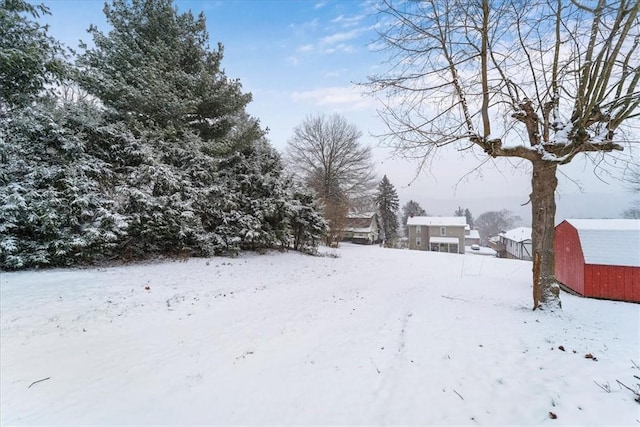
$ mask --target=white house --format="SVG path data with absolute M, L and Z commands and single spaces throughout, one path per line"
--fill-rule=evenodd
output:
M 347 240 L 356 243 L 371 244 L 379 241 L 380 231 L 378 216 L 376 213 L 367 213 L 365 214 L 351 214 L 348 216 L 346 225 L 343 234 L 343 240 Z
M 520 227 L 499 234 L 498 255 L 501 257 L 526 260 L 532 260 L 532 237 L 531 239 L 532 229 L 529 227 Z

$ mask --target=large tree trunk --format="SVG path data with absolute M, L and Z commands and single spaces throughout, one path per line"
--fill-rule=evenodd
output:
M 559 309 L 561 305 L 559 294 L 559 286 L 555 277 L 555 215 L 556 211 L 555 192 L 557 185 L 556 173 L 558 164 L 541 160 L 534 160 L 533 165 L 531 201 L 532 205 L 532 241 L 534 266 L 533 271 L 533 288 L 534 310 L 540 308 Z

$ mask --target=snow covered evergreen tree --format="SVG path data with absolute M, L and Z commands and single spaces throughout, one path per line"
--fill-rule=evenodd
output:
M 94 26 L 89 27 L 95 47 L 84 51 L 79 58 L 81 86 L 99 99 L 121 119 L 138 126 L 163 128 L 166 137 L 181 137 L 188 128 L 205 140 L 221 142 L 231 132 L 251 98 L 251 93 L 242 93 L 240 81 L 227 78 L 220 65 L 223 57 L 223 48 L 219 44 L 216 50 L 210 50 L 205 18 L 202 12 L 195 18 L 190 11 L 180 14 L 171 0 L 115 0 L 105 6 L 105 15 L 112 28 L 107 35 Z M 258 122 L 254 121 L 254 129 L 259 133 Z
M 0 265 L 4 268 L 14 269 L 26 267 L 72 265 L 90 260 L 110 258 L 117 250 L 117 242 L 125 233 L 126 221 L 115 212 L 110 179 L 113 175 L 113 165 L 107 162 L 109 156 L 97 157 L 95 153 L 105 150 L 104 139 L 94 138 L 101 130 L 99 113 L 89 105 L 57 105 L 53 102 L 38 102 L 29 108 L 12 111 L 8 120 L 0 120 L 0 157 L 3 161 L 0 177 Z
M 49 14 L 49 10 L 43 5 L 33 5 L 24 0 L 0 0 L 0 114 L 11 107 L 28 105 L 37 96 L 41 94 L 46 85 L 58 82 L 62 79 L 66 71 L 66 65 L 62 57 L 63 52 L 61 46 L 55 39 L 48 35 L 46 26 L 41 25 L 35 20 L 42 15 Z
M 387 244 L 391 244 L 397 237 L 398 226 L 397 213 L 399 206 L 399 201 L 396 189 L 390 182 L 385 174 L 378 186 L 377 192 L 375 195 L 375 203 L 380 213 L 380 221 L 384 239 Z
M 197 254 L 234 253 L 239 250 L 288 244 L 290 232 L 284 205 L 287 200 L 280 158 L 266 141 L 258 121 L 244 111 L 252 95 L 242 93 L 239 81 L 228 79 L 220 67 L 223 49 L 219 44 L 216 51 L 209 48 L 204 15 L 179 14 L 171 0 L 115 0 L 105 8 L 107 19 L 113 28 L 106 36 L 95 27 L 90 28 L 96 48 L 85 50 L 78 61 L 82 69 L 80 83 L 83 88 L 100 99 L 115 119 L 123 121 L 144 142 L 143 158 L 123 189 L 128 198 L 123 214 L 131 217 L 130 245 L 136 253 L 165 253 L 189 247 Z
M 319 213 L 323 210 L 318 206 L 318 202 L 310 191 L 298 187 L 293 190 L 289 207 L 291 213 L 290 224 L 292 232 L 293 246 L 294 250 L 296 250 L 307 253 L 315 253 L 319 242 L 328 234 L 328 225 L 326 220 Z

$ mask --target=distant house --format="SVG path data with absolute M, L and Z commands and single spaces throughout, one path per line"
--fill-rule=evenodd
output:
M 490 246 L 496 250 L 498 257 L 514 259 L 532 260 L 532 229 L 528 227 L 520 227 L 515 229 L 500 233 L 497 240 Z
M 343 233 L 343 240 L 351 241 L 355 243 L 368 244 L 379 242 L 380 236 L 380 229 L 378 219 L 378 215 L 375 213 L 370 213 L 366 214 L 350 214 L 347 220 Z
M 465 254 L 465 227 L 467 226 L 465 217 L 436 217 L 416 216 L 408 218 L 407 223 L 409 233 L 408 238 L 408 243 L 409 249 L 416 250 L 456 253 Z
M 473 244 L 480 244 L 480 238 L 479 231 L 477 230 L 471 230 L 468 224 L 465 228 L 465 246 L 470 246 Z
M 640 302 L 640 220 L 634 219 L 566 219 L 556 226 L 555 231 L 556 278 L 565 287 L 583 296 L 634 302 Z

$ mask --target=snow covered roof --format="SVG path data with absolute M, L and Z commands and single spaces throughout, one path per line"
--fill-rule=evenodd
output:
M 360 213 L 350 212 L 347 217 L 350 218 L 366 218 L 370 219 L 374 217 L 374 216 L 378 214 L 374 212 L 366 212 Z
M 435 226 L 461 226 L 463 227 L 467 225 L 465 217 L 436 217 L 418 216 L 414 216 L 407 219 L 407 225 Z
M 345 231 L 367 233 L 372 231 L 373 221 L 372 217 L 364 217 L 358 216 L 360 217 L 351 217 L 347 218 L 347 223 L 345 227 Z
M 566 219 L 578 232 L 586 264 L 629 266 L 640 267 L 640 220 L 634 219 Z
M 466 234 L 465 237 L 471 239 L 480 239 L 479 231 L 477 230 L 469 230 L 469 234 Z
M 519 243 L 527 240 L 531 240 L 532 229 L 528 227 L 521 227 L 504 232 L 499 235 L 505 238 Z

